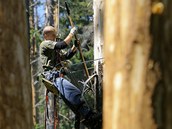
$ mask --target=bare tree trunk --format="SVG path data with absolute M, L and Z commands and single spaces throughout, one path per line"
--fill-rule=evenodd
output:
M 104 4 L 103 0 L 94 0 L 94 6 L 93 4 L 94 12 L 94 60 L 95 60 L 94 64 L 94 68 L 97 73 L 99 77 L 98 78 L 99 82 L 97 83 L 99 83 L 97 88 L 95 88 L 96 92 L 96 103 L 95 101 L 96 109 L 99 111 L 103 110 L 102 109 L 102 93 L 103 77 L 103 46 L 104 42 L 103 35 L 103 16 L 104 8 Z
M 151 5 L 150 1 L 144 0 L 132 0 L 124 1 L 118 0 L 114 1 L 110 0 L 105 2 L 105 32 L 104 36 L 105 40 L 105 48 L 104 89 L 104 124 L 104 129 L 155 129 L 156 127 L 155 123 L 153 119 L 153 114 L 152 110 L 151 99 L 155 85 L 159 77 L 158 72 L 154 71 L 151 71 L 151 61 L 149 61 L 149 56 L 151 43 L 149 33 L 150 15 L 151 11 L 150 6 Z
M 54 26 L 54 16 L 53 18 L 54 14 L 53 16 L 54 12 L 54 0 L 46 0 L 46 25 L 49 25 Z
M 60 9 L 59 4 L 60 6 L 60 0 L 56 1 L 58 0 L 55 0 L 54 7 L 54 26 L 58 34 L 59 28 L 59 13 Z
M 0 70 L 1 71 L 0 78 L 1 78 L 0 83 L 0 128 L 3 129 L 33 129 L 32 112 L 32 103 L 30 71 L 29 58 L 29 50 L 27 34 L 26 17 L 25 13 L 24 2 L 17 0 L 13 1 L 5 0 L 0 0 L 0 37 L 1 43 L 0 52 L 0 59 L 1 63 Z
M 94 59 L 98 59 L 103 57 L 103 45 L 104 41 L 103 36 L 103 16 L 104 8 L 104 4 L 103 0 L 94 0 L 94 7 L 93 5 L 94 11 Z M 95 61 L 95 69 L 99 75 L 100 70 L 99 72 L 98 68 L 98 62 L 101 62 L 102 64 L 102 60 L 97 60 L 99 61 Z

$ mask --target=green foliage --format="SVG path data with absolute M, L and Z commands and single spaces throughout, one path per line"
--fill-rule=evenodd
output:
M 75 70 L 80 70 L 84 68 L 81 68 L 83 64 L 83 63 L 80 56 L 79 52 L 79 50 L 76 54 L 71 60 L 73 62 L 74 66 L 71 66 L 71 69 L 77 71 Z M 86 62 L 87 61 L 93 60 L 94 57 L 93 52 L 93 47 L 91 47 L 89 51 L 85 51 L 87 50 L 83 51 L 84 58 Z M 86 64 L 88 68 L 93 66 L 93 62 L 90 62 L 86 63 Z
M 42 124 L 36 124 L 34 128 L 37 129 L 44 129 L 44 125 Z
M 67 0 L 68 5 L 70 10 L 70 15 L 76 27 L 77 25 L 78 29 L 78 33 L 82 34 L 82 30 L 83 26 L 85 26 L 91 23 L 92 23 L 93 16 L 92 1 L 93 0 L 83 0 L 85 1 L 75 0 L 76 1 Z M 64 29 L 66 28 L 70 28 L 70 23 L 68 19 L 66 10 L 62 9 L 60 11 L 60 34 L 61 32 L 62 36 L 66 36 L 68 33 L 68 31 Z M 64 2 L 61 2 L 61 5 L 65 7 L 65 6 Z
M 60 117 L 60 129 L 70 129 L 74 128 L 74 115 L 70 109 L 66 105 L 62 100 L 60 103 L 60 104 L 59 119 Z
M 31 44 L 34 39 L 38 46 L 40 44 L 42 40 L 41 36 L 40 31 L 34 29 L 30 29 L 30 43 L 31 41 Z

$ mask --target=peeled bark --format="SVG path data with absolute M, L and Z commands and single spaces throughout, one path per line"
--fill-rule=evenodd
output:
M 1 43 L 0 52 L 0 59 L 1 63 L 0 68 L 1 73 L 0 76 L 1 80 L 0 87 L 0 128 L 3 129 L 31 129 L 33 128 L 32 113 L 32 100 L 30 72 L 29 51 L 28 41 L 27 34 L 26 17 L 25 13 L 24 2 L 17 0 L 13 1 L 5 0 L 0 0 L 0 39 Z

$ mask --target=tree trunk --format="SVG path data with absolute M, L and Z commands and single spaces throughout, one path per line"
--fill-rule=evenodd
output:
M 54 94 L 50 92 L 49 91 L 48 98 L 49 98 L 48 102 L 49 100 L 48 105 L 48 109 L 49 119 L 46 120 L 46 128 L 49 129 L 54 129 L 58 127 L 58 125 L 55 127 L 54 127 L 54 122 L 56 118 L 54 118 L 54 111 L 55 113 L 54 109 L 54 105 L 55 107 L 54 102 Z M 49 25 L 54 26 L 54 23 L 57 21 L 54 21 L 54 12 L 55 4 L 54 0 L 46 0 L 46 25 Z M 57 123 L 55 123 L 55 124 L 59 124 Z M 57 25 L 56 23 L 55 25 Z
M 93 4 L 94 12 L 94 59 L 98 59 L 103 57 L 103 42 L 104 44 L 103 35 L 103 16 L 104 8 L 104 4 L 103 0 L 94 0 L 94 6 Z M 102 60 L 97 60 L 99 61 L 95 61 L 95 69 L 99 75 L 100 70 L 99 72 L 98 68 L 98 64 L 99 62 L 102 63 Z
M 103 55 L 103 46 L 104 42 L 103 35 L 103 16 L 104 8 L 104 4 L 103 0 L 94 0 L 94 6 L 93 4 L 94 12 L 94 61 L 95 59 L 94 66 L 94 70 L 97 72 L 98 76 L 99 83 L 97 88 L 95 88 L 96 92 L 96 103 L 95 101 L 96 108 L 98 111 L 102 111 L 102 93 L 103 77 L 103 59 L 102 61 Z
M 46 0 L 46 25 L 49 25 L 54 26 L 54 16 L 53 18 L 54 10 L 54 0 Z
M 0 39 L 1 43 L 0 52 L 0 58 L 1 64 L 0 69 L 1 73 L 0 76 L 1 80 L 0 87 L 0 128 L 3 129 L 31 129 L 33 128 L 32 113 L 32 107 L 31 82 L 30 75 L 29 54 L 29 50 L 27 33 L 26 18 L 24 4 L 25 3 L 18 0 L 13 1 L 5 0 L 0 0 Z
M 28 9 L 29 17 L 29 26 L 30 24 L 29 30 L 29 34 L 31 29 L 32 30 L 33 30 L 35 25 L 34 24 L 34 15 L 35 17 L 34 12 L 34 0 L 26 0 L 26 8 Z M 36 97 L 34 84 L 33 73 L 34 75 L 33 69 L 34 69 L 31 63 L 31 81 L 32 79 L 31 83 L 32 82 L 31 86 L 32 84 L 32 101 L 33 117 L 33 123 L 35 127 L 36 123 L 36 117 L 35 102 L 35 95 Z M 29 37 L 31 38 L 30 47 L 30 54 L 31 62 L 34 60 L 35 48 L 35 41 L 33 37 L 34 36 Z
M 105 51 L 104 86 L 104 124 L 104 129 L 155 129 L 156 127 L 153 117 L 151 98 L 156 84 L 159 77 L 158 68 L 157 66 L 156 71 L 152 71 L 152 63 L 149 59 L 150 48 L 151 44 L 149 32 L 150 17 L 151 11 L 150 5 L 151 5 L 150 1 L 144 0 L 132 0 L 124 1 L 118 0 L 114 1 L 110 0 L 105 2 L 105 26 L 104 31 L 105 47 L 104 45 Z
M 153 106 L 155 110 L 154 111 L 154 116 L 159 129 L 172 129 L 172 122 L 171 124 L 172 118 L 172 102 L 171 104 L 172 96 L 172 69 L 172 49 L 171 45 L 172 41 L 172 31 L 171 33 L 172 27 L 172 15 L 171 11 L 172 5 L 172 1 L 170 0 L 162 0 L 163 3 L 157 3 L 157 5 L 165 4 L 164 5 L 165 9 L 163 13 L 159 15 L 156 13 L 152 15 L 151 20 L 151 32 L 153 40 L 153 45 L 151 51 L 151 59 L 153 60 L 153 64 L 154 66 L 158 66 L 160 67 L 161 77 L 156 86 L 155 91 L 153 97 Z
M 60 11 L 59 13 L 60 9 L 60 6 L 59 8 L 60 2 L 60 0 L 58 0 L 58 3 L 57 1 L 57 0 L 56 0 L 54 4 L 54 9 L 55 7 L 54 12 L 54 26 L 57 32 L 58 35 L 59 27 L 59 15 Z

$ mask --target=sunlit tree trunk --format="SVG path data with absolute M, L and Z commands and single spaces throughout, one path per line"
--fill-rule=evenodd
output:
M 1 43 L 0 52 L 0 90 L 0 129 L 33 129 L 32 112 L 32 103 L 31 86 L 29 58 L 29 50 L 27 34 L 26 17 L 25 12 L 26 14 L 26 10 L 24 7 L 24 1 L 17 0 L 13 1 L 7 0 L 1 0 L 0 3 L 0 39 Z
M 149 28 L 150 26 L 151 4 L 149 0 L 130 0 L 124 1 L 118 0 L 114 1 L 110 0 L 105 2 L 105 22 L 104 35 L 105 42 L 104 46 L 105 50 L 104 85 L 104 124 L 104 129 L 156 129 L 156 125 L 153 119 L 152 98 L 151 99 L 156 83 L 159 78 L 158 67 L 154 69 L 157 71 L 152 71 L 153 65 L 152 67 L 152 62 L 149 58 L 151 42 L 150 37 Z
M 103 37 L 103 16 L 104 8 L 104 4 L 103 0 L 94 0 L 94 6 L 93 4 L 94 14 L 94 59 L 98 59 L 103 57 L 103 42 L 104 44 Z M 99 72 L 98 68 L 98 64 L 99 62 L 102 63 L 102 60 L 96 60 L 94 66 L 95 64 L 95 69 L 99 75 L 100 70 Z

